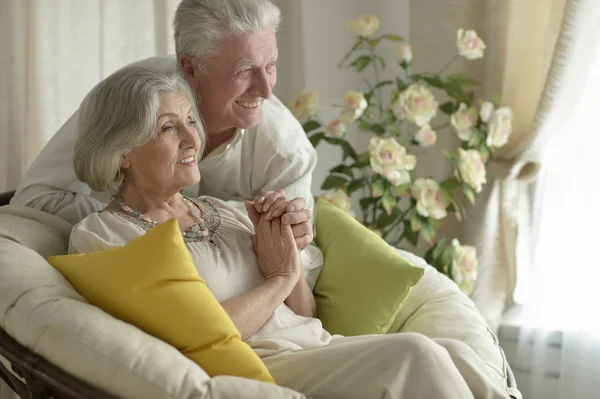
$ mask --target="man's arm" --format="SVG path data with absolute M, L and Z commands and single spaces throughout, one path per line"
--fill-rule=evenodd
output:
M 80 221 L 87 215 L 102 208 L 104 204 L 90 196 L 91 191 L 88 186 L 77 179 L 73 167 L 73 152 L 77 136 L 78 120 L 78 112 L 75 112 L 44 147 L 22 179 L 11 202 L 13 204 L 31 207 L 56 215 L 74 224 Z

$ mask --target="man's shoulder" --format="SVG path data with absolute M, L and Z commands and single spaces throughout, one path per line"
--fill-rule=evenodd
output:
M 312 146 L 308 140 L 302 126 L 299 122 L 286 106 L 275 96 L 271 96 L 269 99 L 265 100 L 263 105 L 261 123 L 256 127 L 257 139 L 265 140 L 265 144 L 269 144 L 275 147 L 279 152 L 292 153 L 304 148 L 312 150 Z

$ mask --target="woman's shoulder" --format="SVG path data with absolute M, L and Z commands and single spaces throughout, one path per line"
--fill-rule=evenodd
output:
M 91 252 L 125 244 L 132 239 L 144 233 L 140 227 L 129 221 L 116 215 L 111 212 L 102 211 L 90 214 L 83 219 L 73 227 L 70 237 L 69 252 L 80 253 Z

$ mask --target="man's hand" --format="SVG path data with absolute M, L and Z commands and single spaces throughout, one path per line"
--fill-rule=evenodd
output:
M 292 231 L 296 244 L 298 250 L 300 251 L 306 248 L 312 242 L 313 236 L 312 227 L 310 223 L 311 214 L 310 210 L 306 209 L 306 201 L 302 198 L 296 198 L 290 201 L 286 199 L 284 190 L 268 191 L 260 196 L 251 203 L 255 209 L 256 213 L 249 211 L 247 205 L 248 214 L 256 229 L 261 214 L 265 214 L 265 220 L 271 220 L 277 217 L 281 217 L 281 223 L 291 225 Z

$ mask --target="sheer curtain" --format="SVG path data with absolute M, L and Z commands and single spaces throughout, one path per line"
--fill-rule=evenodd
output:
M 133 61 L 156 55 L 174 54 L 171 23 L 178 0 L 0 0 L 0 102 L 0 192 L 15 189 L 21 177 L 43 146 L 76 109 L 87 92 L 99 81 L 117 69 Z M 0 379 L 0 399 L 13 399 L 13 393 Z
M 587 6 L 581 8 L 573 22 L 574 26 L 568 62 L 561 66 L 563 77 L 550 110 L 551 114 L 541 126 L 542 133 L 560 129 L 543 157 L 544 171 L 538 184 L 534 214 L 537 224 L 537 238 L 533 254 L 533 265 L 516 292 L 515 299 L 524 304 L 522 319 L 525 325 L 521 328 L 516 363 L 522 368 L 530 370 L 529 378 L 518 381 L 524 396 L 531 399 L 585 399 L 598 398 L 600 394 L 600 319 L 598 308 L 600 301 L 600 259 L 598 255 L 600 219 L 599 203 L 600 189 L 598 182 L 600 138 L 598 115 L 600 107 L 600 4 L 591 1 Z M 549 394 L 548 384 L 555 384 L 553 392 Z
M 87 92 L 100 80 L 127 63 L 155 55 L 174 53 L 171 22 L 178 0 L 0 0 L 0 112 L 0 192 L 16 188 L 21 177 L 47 141 L 76 109 Z

